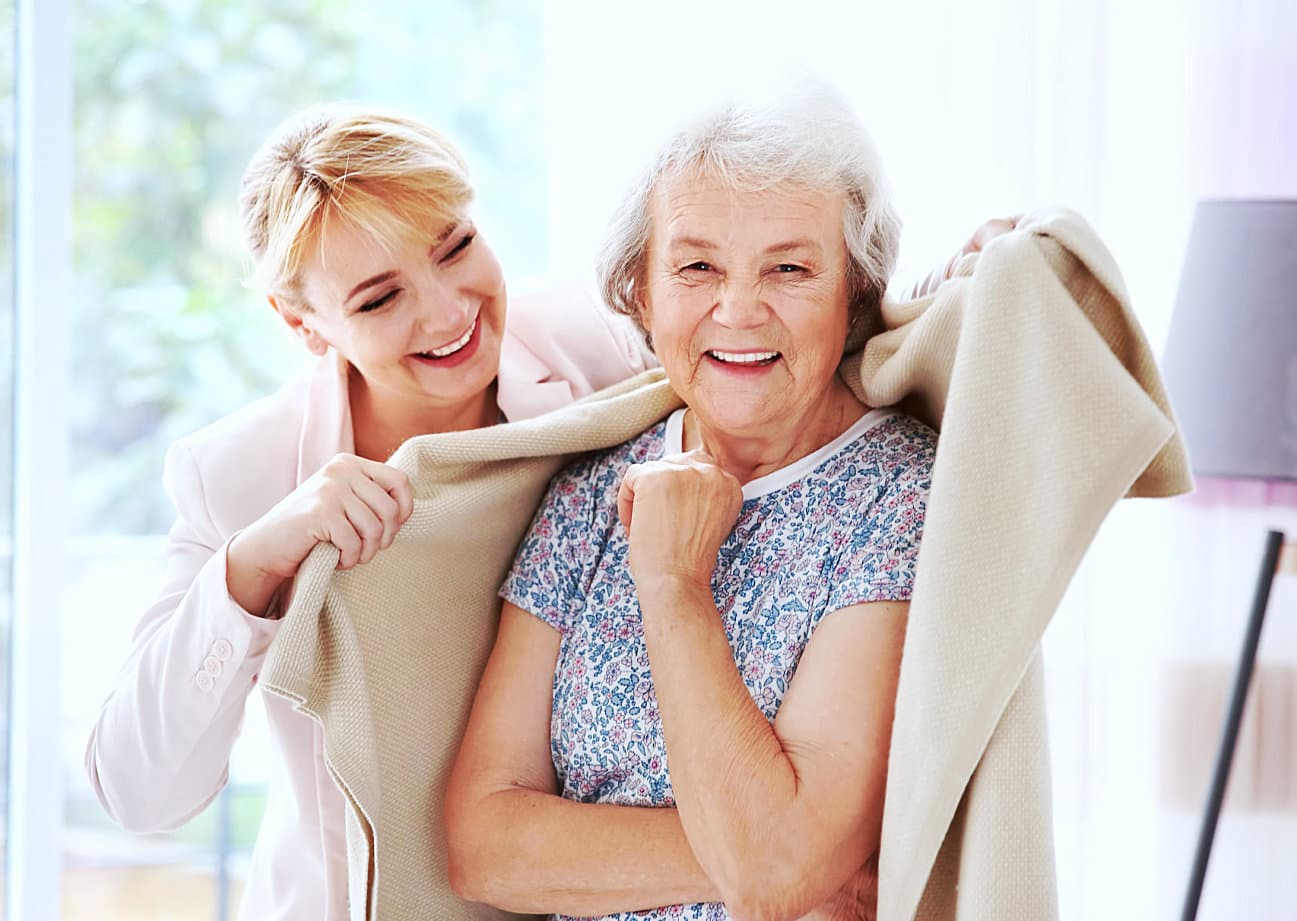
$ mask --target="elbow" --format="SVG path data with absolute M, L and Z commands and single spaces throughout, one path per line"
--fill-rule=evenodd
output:
M 490 797 L 464 804 L 445 804 L 446 866 L 448 884 L 453 894 L 462 901 L 480 903 L 509 912 L 530 913 L 535 894 L 524 871 L 528 837 L 515 823 L 509 823 L 491 807 Z
M 174 831 L 184 823 L 167 822 L 164 817 L 150 814 L 146 811 L 120 811 L 115 813 L 110 810 L 109 814 L 121 829 L 132 834 L 154 834 Z
M 449 885 L 455 896 L 465 901 L 484 902 L 488 900 L 486 877 L 482 861 L 475 859 L 473 850 L 448 837 L 447 852 L 447 870 Z
M 452 835 L 447 842 L 447 876 L 451 890 L 456 897 L 467 902 L 481 903 L 503 909 L 512 908 L 519 894 L 509 884 L 510 875 L 502 866 L 508 858 L 485 840 L 466 841 Z
M 86 750 L 85 765 L 88 779 L 98 801 L 105 812 L 120 828 L 130 833 L 145 834 L 175 831 L 205 807 L 210 798 L 196 809 L 178 810 L 168 797 L 161 795 L 156 784 L 151 784 L 148 777 L 114 776 L 123 772 L 103 771 L 93 735 Z
M 92 771 L 90 779 L 97 798 L 107 815 L 124 831 L 137 834 L 147 834 L 173 831 L 184 823 L 160 810 L 156 801 L 152 803 L 146 798 L 114 795 L 107 786 L 103 784 L 97 774 Z
M 150 800 L 146 797 L 115 796 L 92 774 L 92 782 L 97 798 L 107 815 L 123 830 L 135 834 L 149 834 L 174 831 L 184 825 L 189 815 L 177 816 L 165 809 L 165 804 Z
M 481 818 L 481 810 L 474 810 L 467 802 L 460 802 L 452 795 L 445 801 L 444 828 L 446 839 L 447 871 L 449 885 L 455 896 L 465 901 L 489 903 L 492 896 L 490 883 L 491 875 L 490 847 L 481 834 L 481 823 L 472 821 L 474 812 Z
M 469 901 L 482 901 L 481 886 L 481 880 L 474 872 L 474 868 L 452 849 L 448 853 L 448 863 L 447 867 L 448 879 L 451 890 L 455 896 L 462 900 Z

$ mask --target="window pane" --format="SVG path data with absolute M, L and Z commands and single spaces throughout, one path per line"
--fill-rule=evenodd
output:
M 231 788 L 204 815 L 173 835 L 135 836 L 119 832 L 102 812 L 85 778 L 82 757 L 86 734 L 126 655 L 133 625 L 159 585 L 161 541 L 172 515 L 158 482 L 167 443 L 268 392 L 305 364 L 305 352 L 287 337 L 261 298 L 240 284 L 245 267 L 237 210 L 237 179 L 257 144 L 280 120 L 305 105 L 334 100 L 370 102 L 420 117 L 453 137 L 468 158 L 479 190 L 478 216 L 511 277 L 542 270 L 546 262 L 540 89 L 541 81 L 540 11 L 537 4 L 456 0 L 435 6 L 405 0 L 376 7 L 333 0 L 161 0 L 123 4 L 118 0 L 78 0 L 74 25 L 75 103 L 74 296 L 70 419 L 72 540 L 68 554 L 69 583 L 62 605 L 63 745 L 67 783 L 63 918 L 232 918 L 274 761 L 256 694 L 231 767 Z

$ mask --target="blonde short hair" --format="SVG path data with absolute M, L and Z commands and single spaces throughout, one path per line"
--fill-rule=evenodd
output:
M 447 224 L 461 219 L 473 196 L 464 159 L 446 137 L 422 123 L 395 115 L 334 106 L 304 110 L 280 125 L 252 157 L 244 173 L 240 189 L 240 213 L 253 266 L 249 282 L 271 294 L 305 305 L 301 290 L 300 271 L 309 248 L 318 243 L 323 229 L 331 219 L 342 220 L 368 233 L 387 247 L 407 239 L 434 235 Z
M 820 80 L 803 80 L 772 101 L 731 103 L 711 110 L 671 136 L 626 195 L 612 218 L 598 257 L 596 276 L 607 306 L 640 322 L 650 239 L 653 195 L 666 184 L 683 177 L 717 179 L 736 191 L 756 191 L 785 184 L 800 185 L 820 191 L 842 192 L 846 197 L 843 231 L 849 258 L 847 276 L 851 321 L 872 328 L 881 324 L 879 307 L 898 256 L 901 222 L 893 206 L 878 152 L 856 115 L 837 92 Z

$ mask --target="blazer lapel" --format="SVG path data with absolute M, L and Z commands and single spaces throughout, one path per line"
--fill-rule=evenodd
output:
M 497 397 L 501 411 L 508 421 L 517 421 L 537 416 L 563 407 L 574 401 L 574 395 L 571 386 L 565 379 L 555 377 L 552 369 L 516 337 L 507 331 L 502 342 Z

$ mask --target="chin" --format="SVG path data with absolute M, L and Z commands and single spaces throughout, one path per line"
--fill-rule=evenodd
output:
M 718 433 L 730 437 L 740 438 L 765 437 L 782 422 L 783 417 L 764 406 L 741 406 L 727 405 L 722 407 L 703 407 L 699 414 L 702 419 L 710 420 L 709 427 Z
M 433 398 L 438 398 L 440 402 L 453 403 L 465 402 L 480 396 L 494 381 L 498 373 L 498 361 L 494 361 L 487 357 L 479 355 L 473 361 L 458 369 L 460 373 L 451 381 L 443 383 L 439 393 L 429 393 Z

